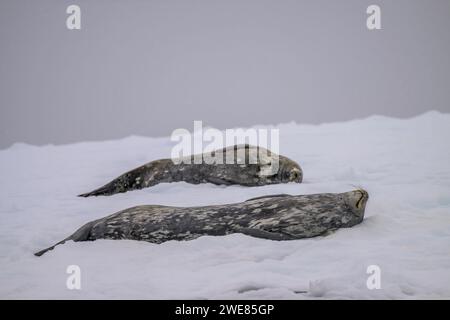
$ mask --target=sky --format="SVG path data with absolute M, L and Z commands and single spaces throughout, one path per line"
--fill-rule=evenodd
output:
M 450 113 L 450 0 L 400 0 L 396 1 L 334 0 L 303 1 L 297 0 L 247 0 L 55 1 L 12 1 L 0 0 L 0 149 L 17 142 L 40 145 L 123 138 L 131 135 L 168 136 L 177 128 L 193 129 L 193 120 L 202 120 L 205 125 L 221 129 L 264 124 L 274 124 L 292 122 L 313 124 L 362 118 L 375 114 L 406 118 L 432 110 Z M 81 30 L 69 30 L 66 26 L 66 8 L 73 3 L 81 7 Z M 373 3 L 381 7 L 381 30 L 368 30 L 366 8 Z

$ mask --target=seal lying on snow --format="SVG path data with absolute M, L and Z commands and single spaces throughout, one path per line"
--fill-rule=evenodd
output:
M 366 203 L 368 199 L 368 193 L 363 190 L 355 190 L 350 192 L 335 194 L 331 193 L 293 196 L 284 194 L 267 196 L 250 199 L 242 203 L 196 207 L 175 207 L 152 205 L 136 206 L 88 223 L 81 227 L 72 235 L 51 247 L 34 254 L 40 256 L 57 245 L 69 240 L 78 241 L 87 241 L 99 239 L 119 239 L 142 240 L 158 244 L 170 240 L 190 240 L 205 235 L 219 236 L 235 233 L 241 233 L 255 237 L 273 240 L 290 240 L 318 236 L 343 227 L 351 227 L 359 223 L 363 220 Z
M 210 154 L 194 155 L 187 157 L 175 159 L 162 159 L 153 161 L 121 175 L 107 184 L 93 191 L 79 195 L 83 197 L 109 195 L 152 186 L 164 182 L 171 182 L 184 181 L 192 184 L 209 183 L 220 185 L 231 185 L 256 186 L 292 182 L 302 183 L 303 174 L 302 170 L 298 164 L 286 157 L 278 155 L 264 148 L 247 145 L 237 145 L 214 151 Z M 207 157 L 221 159 L 219 163 L 211 163 L 203 160 Z M 194 162 L 195 158 L 201 156 L 199 165 Z

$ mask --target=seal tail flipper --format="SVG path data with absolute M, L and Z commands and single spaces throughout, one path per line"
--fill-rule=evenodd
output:
M 48 251 L 52 250 L 57 246 L 61 244 L 63 244 L 67 241 L 72 240 L 76 242 L 81 241 L 85 241 L 89 240 L 89 238 L 92 228 L 99 220 L 95 220 L 88 223 L 79 228 L 77 231 L 70 236 L 63 240 L 57 243 L 52 246 L 42 250 L 35 253 L 33 254 L 36 256 L 41 256 Z
M 161 160 L 154 161 L 134 169 L 123 174 L 101 187 L 90 192 L 78 195 L 79 197 L 101 196 L 109 196 L 118 193 L 122 193 L 133 190 L 149 187 L 165 181 L 170 172 L 163 167 L 167 165 L 168 160 L 163 159 Z
M 137 168 L 118 177 L 105 185 L 90 192 L 78 195 L 80 197 L 100 196 L 104 196 L 113 195 L 113 194 L 126 192 L 130 190 L 138 189 L 142 188 L 142 179 L 141 174 L 143 170 L 142 168 Z
M 113 180 L 113 181 L 99 188 L 87 193 L 79 194 L 78 197 L 91 197 L 89 196 L 111 195 L 118 192 L 122 192 L 120 191 L 116 191 L 117 189 L 114 185 L 115 180 Z
M 67 239 L 65 239 L 59 242 L 52 246 L 42 250 L 35 253 L 34 254 L 34 255 L 39 257 L 40 256 L 41 256 L 48 251 L 50 251 L 54 249 L 57 245 L 64 244 L 66 241 L 71 240 L 69 238 Z

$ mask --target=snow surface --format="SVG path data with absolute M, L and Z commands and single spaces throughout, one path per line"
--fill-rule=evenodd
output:
M 152 160 L 169 156 L 173 143 L 167 138 L 131 137 L 117 141 L 89 142 L 58 146 L 51 145 L 40 147 L 18 144 L 0 152 L 0 298 L 78 299 L 83 298 L 188 298 L 289 299 L 336 298 L 389 299 L 450 298 L 450 114 L 430 112 L 414 118 L 403 120 L 376 116 L 348 122 L 317 125 L 300 125 L 293 123 L 280 125 L 281 153 L 299 162 L 304 170 L 304 183 L 249 188 L 237 186 L 192 185 L 185 183 L 163 184 L 151 188 L 108 197 L 79 198 L 75 196 L 102 185 L 123 172 Z M 251 197 L 279 193 L 300 194 L 349 191 L 356 186 L 364 187 L 370 194 L 364 222 L 350 229 L 342 229 L 326 237 L 280 242 L 258 239 L 238 234 L 222 237 L 204 237 L 188 242 L 169 242 L 157 245 L 144 242 L 103 240 L 77 243 L 69 242 L 40 257 L 35 257 L 33 253 L 68 236 L 84 223 L 132 206 L 143 204 L 156 204 L 186 206 L 239 202 Z M 66 267 L 77 264 L 81 269 L 81 290 L 67 290 L 66 285 Z M 381 267 L 381 290 L 369 290 L 366 286 L 368 266 L 373 264 Z

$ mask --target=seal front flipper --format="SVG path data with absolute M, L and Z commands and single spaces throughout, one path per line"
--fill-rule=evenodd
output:
M 295 237 L 286 233 L 276 232 L 270 232 L 265 230 L 253 228 L 238 228 L 235 232 L 240 233 L 253 237 L 271 240 L 279 241 L 288 240 L 292 240 L 296 239 Z
M 272 195 L 262 196 L 256 197 L 245 200 L 247 203 L 247 201 L 251 201 L 255 200 L 271 198 L 285 197 L 292 196 L 288 194 L 274 194 L 276 195 Z
M 209 177 L 205 180 L 208 181 L 210 183 L 217 185 L 231 185 L 235 184 L 231 181 L 220 177 L 216 177 L 212 176 L 213 177 Z

